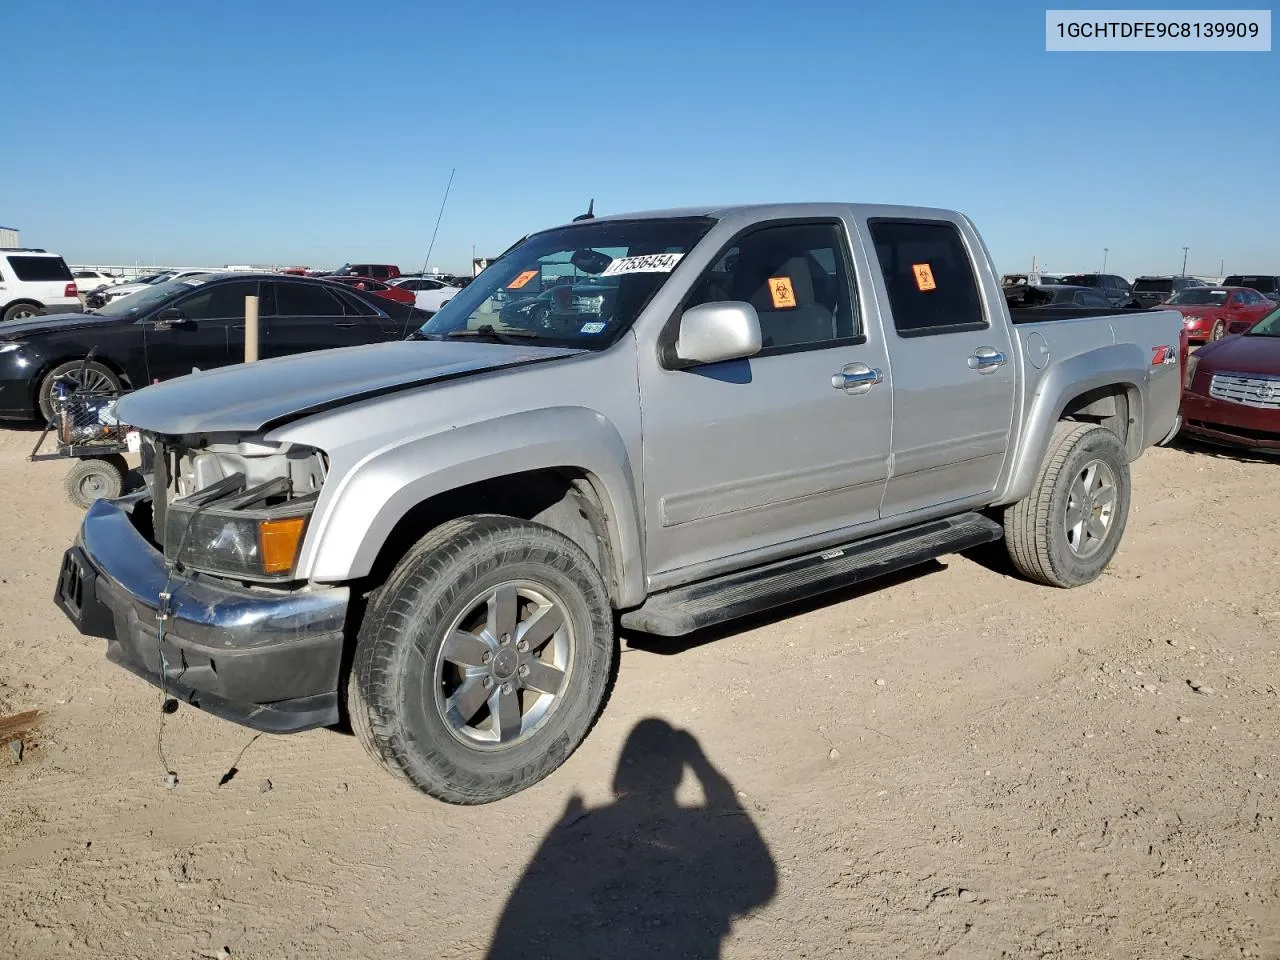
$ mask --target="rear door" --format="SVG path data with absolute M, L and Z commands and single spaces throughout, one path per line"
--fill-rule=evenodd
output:
M 892 393 L 885 345 L 878 335 L 865 329 L 853 289 L 846 227 L 836 220 L 804 221 L 755 225 L 724 247 L 681 305 L 682 310 L 705 302 L 746 301 L 758 311 L 763 349 L 751 358 L 678 370 L 658 369 L 642 378 L 644 492 L 649 573 L 659 575 L 730 557 L 760 559 L 752 553 L 876 521 L 887 470 Z
M 947 503 L 959 508 L 983 501 L 995 487 L 1010 442 L 1017 373 L 1009 327 L 1003 313 L 987 305 L 997 302 L 998 289 L 985 296 L 975 265 L 986 260 L 977 237 L 966 224 L 945 220 L 874 218 L 866 224 L 881 272 L 888 315 L 884 321 L 890 348 L 894 387 L 891 469 L 881 510 L 885 518 Z
M 268 299 L 269 314 L 263 319 L 260 352 L 262 358 L 285 356 L 312 351 L 338 348 L 392 339 L 392 325 L 372 307 L 338 290 L 331 290 L 322 284 L 282 279 L 269 284 L 273 289 Z

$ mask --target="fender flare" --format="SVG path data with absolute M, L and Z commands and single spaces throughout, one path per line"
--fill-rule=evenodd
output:
M 379 552 L 398 522 L 414 507 L 434 497 L 475 483 L 540 469 L 574 469 L 586 474 L 602 505 L 621 606 L 643 602 L 644 585 L 637 484 L 627 448 L 619 432 L 602 414 L 580 407 L 553 407 L 514 413 L 471 425 L 462 426 L 378 450 L 343 471 L 339 466 L 336 486 L 324 490 L 299 560 L 298 574 L 318 583 L 343 582 L 368 575 Z
M 1149 359 L 1135 343 L 1108 344 L 1074 356 L 1051 366 L 1039 383 L 1027 407 L 1022 428 L 1006 479 L 1000 488 L 1003 492 L 992 505 L 999 506 L 1011 504 L 1029 495 L 1047 451 L 1054 427 L 1069 404 L 1082 395 L 1108 387 L 1121 387 L 1127 394 L 1129 423 L 1127 434 L 1126 452 L 1131 462 L 1144 450 L 1144 405 L 1149 377 Z

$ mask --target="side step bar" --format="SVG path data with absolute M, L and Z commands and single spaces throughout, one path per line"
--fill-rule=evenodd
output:
M 661 636 L 683 636 L 696 630 L 879 577 L 947 554 L 961 552 L 1002 538 L 1002 525 L 976 512 L 964 514 L 747 570 L 651 595 L 642 606 L 622 614 L 621 623 L 625 628 Z

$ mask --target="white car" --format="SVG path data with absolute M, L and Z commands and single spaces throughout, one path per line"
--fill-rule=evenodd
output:
M 74 270 L 73 275 L 77 284 L 78 292 L 84 294 L 105 286 L 117 286 L 125 283 L 126 279 L 102 271 L 86 269 Z
M 7 321 L 44 315 L 83 312 L 83 306 L 72 273 L 61 256 L 39 248 L 0 248 L 0 319 Z
M 193 276 L 203 276 L 208 275 L 212 272 L 208 270 L 182 270 L 180 271 L 167 271 L 151 275 L 134 282 L 125 283 L 109 288 L 105 292 L 105 302 L 113 302 L 121 298 L 148 288 L 157 284 Z
M 432 312 L 438 311 L 441 307 L 461 291 L 462 289 L 428 277 L 403 277 L 390 279 L 387 283 L 415 292 L 415 307 L 420 310 Z

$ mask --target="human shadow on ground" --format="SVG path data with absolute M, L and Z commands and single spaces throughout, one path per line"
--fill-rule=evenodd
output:
M 615 800 L 606 806 L 588 810 L 578 795 L 571 797 L 559 822 L 550 830 L 507 902 L 487 952 L 488 960 L 575 960 L 643 958 L 650 960 L 714 960 L 734 920 L 771 901 L 777 888 L 777 871 L 766 844 L 726 778 L 710 763 L 694 736 L 653 718 L 640 721 L 627 738 L 614 779 Z M 701 783 L 706 804 L 694 807 L 679 806 L 676 793 L 687 766 Z

